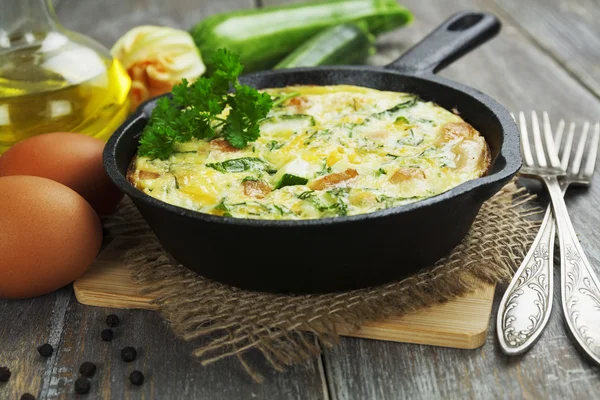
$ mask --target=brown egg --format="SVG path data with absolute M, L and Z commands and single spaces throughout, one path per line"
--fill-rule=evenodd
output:
M 68 284 L 82 275 L 95 259 L 102 241 L 102 229 L 98 216 L 86 200 L 68 187 L 48 179 L 30 176 L 0 177 L 0 258 L 0 298 L 27 298 L 52 292 Z
M 114 212 L 118 203 L 123 195 L 112 183 L 103 168 L 102 155 L 105 143 L 98 139 L 81 134 L 71 133 L 50 133 L 32 137 L 17 143 L 0 157 L 0 176 L 23 175 L 29 175 L 43 177 L 54 180 L 67 186 L 74 190 L 86 199 L 99 214 L 110 214 Z

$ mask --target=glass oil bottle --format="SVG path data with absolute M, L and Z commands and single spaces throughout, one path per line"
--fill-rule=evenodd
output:
M 38 134 L 54 132 L 76 132 L 106 140 L 125 119 L 129 110 L 128 97 L 131 82 L 126 72 L 117 60 L 113 59 L 108 50 L 98 43 L 83 35 L 67 30 L 58 23 L 50 0 L 0 0 L 0 80 L 0 154 L 17 142 Z

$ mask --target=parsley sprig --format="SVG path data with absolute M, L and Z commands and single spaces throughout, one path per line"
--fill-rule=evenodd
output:
M 271 97 L 265 93 L 261 93 L 249 86 L 240 84 L 238 78 L 243 69 L 238 56 L 225 49 L 218 49 L 212 57 L 215 71 L 210 78 L 202 77 L 191 84 L 184 78 L 180 84 L 173 86 L 171 97 L 163 97 L 158 100 L 149 121 L 142 134 L 138 151 L 140 155 L 152 158 L 166 159 L 173 153 L 175 144 L 187 142 L 193 138 L 205 140 L 210 140 L 217 136 L 223 136 L 233 147 L 242 148 L 260 136 L 260 121 L 265 118 L 273 104 Z M 223 113 L 228 108 L 228 116 L 223 117 Z

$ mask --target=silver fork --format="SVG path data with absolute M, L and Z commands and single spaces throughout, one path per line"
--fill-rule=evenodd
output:
M 553 300 L 553 259 L 555 232 L 555 227 L 551 205 L 547 210 L 537 235 L 531 247 L 504 294 L 499 307 L 497 317 L 497 335 L 499 339 L 500 346 L 504 353 L 511 355 L 521 354 L 530 349 L 539 338 L 547 323 L 551 312 Z M 525 165 L 530 166 L 534 163 L 530 148 L 529 141 L 522 141 L 522 151 Z M 565 147 L 562 152 L 564 164 L 568 163 L 573 135 L 570 130 Z M 528 129 L 524 114 L 520 113 L 521 136 L 528 137 Z M 564 121 L 560 122 L 558 131 L 561 138 L 564 127 Z M 550 130 L 548 121 L 544 118 L 544 128 Z M 539 130 L 539 124 L 536 116 L 535 128 Z
M 565 144 L 561 146 L 564 129 L 564 121 L 560 121 L 556 136 L 553 141 L 548 115 L 544 113 L 544 145 L 536 113 L 532 113 L 532 128 L 537 164 L 533 157 L 524 113 L 519 113 L 522 136 L 522 147 L 525 165 L 521 172 L 543 180 L 549 188 L 558 219 L 562 271 L 561 275 L 563 307 L 568 325 L 580 347 L 596 362 L 600 362 L 600 325 L 600 285 L 578 242 L 566 210 L 562 196 L 570 184 L 589 185 L 594 171 L 600 134 L 600 124 L 596 123 L 584 168 L 581 169 L 590 123 L 584 124 L 573 162 L 569 164 L 575 128 L 575 124 L 570 124 Z M 508 354 L 519 354 L 530 348 L 537 339 L 548 321 L 552 304 L 552 292 L 553 284 L 552 273 L 554 230 L 553 218 L 549 207 L 533 245 L 506 292 L 500 306 L 497 326 L 501 347 Z M 563 175 L 568 166 L 570 171 L 559 183 L 557 177 Z M 561 150 L 561 161 L 557 157 L 555 143 Z

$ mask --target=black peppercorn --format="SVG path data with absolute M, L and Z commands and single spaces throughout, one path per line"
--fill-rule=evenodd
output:
M 29 393 L 24 393 L 20 398 L 20 400 L 36 400 L 35 396 Z
M 0 367 L 0 382 L 8 382 L 11 376 L 11 372 L 9 368 L 5 367 Z
M 79 394 L 86 394 L 89 392 L 90 388 L 90 383 L 88 379 L 84 378 L 78 378 L 75 382 L 75 392 Z
M 101 333 L 101 337 L 103 341 L 112 341 L 114 336 L 114 333 L 112 329 L 103 329 Z
M 112 315 L 108 315 L 106 319 L 106 323 L 110 328 L 115 327 L 119 325 L 120 321 L 119 317 L 117 315 L 111 314 Z
M 137 356 L 137 352 L 135 348 L 133 347 L 126 347 L 121 350 L 121 356 L 122 360 L 126 362 L 130 362 L 135 360 Z
M 80 374 L 86 377 L 93 377 L 96 371 L 96 366 L 94 363 L 90 362 L 86 362 L 82 363 L 79 369 Z
M 140 371 L 134 370 L 130 375 L 129 379 L 132 384 L 138 386 L 143 384 L 144 380 L 144 375 Z
M 53 353 L 53 347 L 49 344 L 46 343 L 38 347 L 37 350 L 40 355 L 44 357 L 51 357 Z

